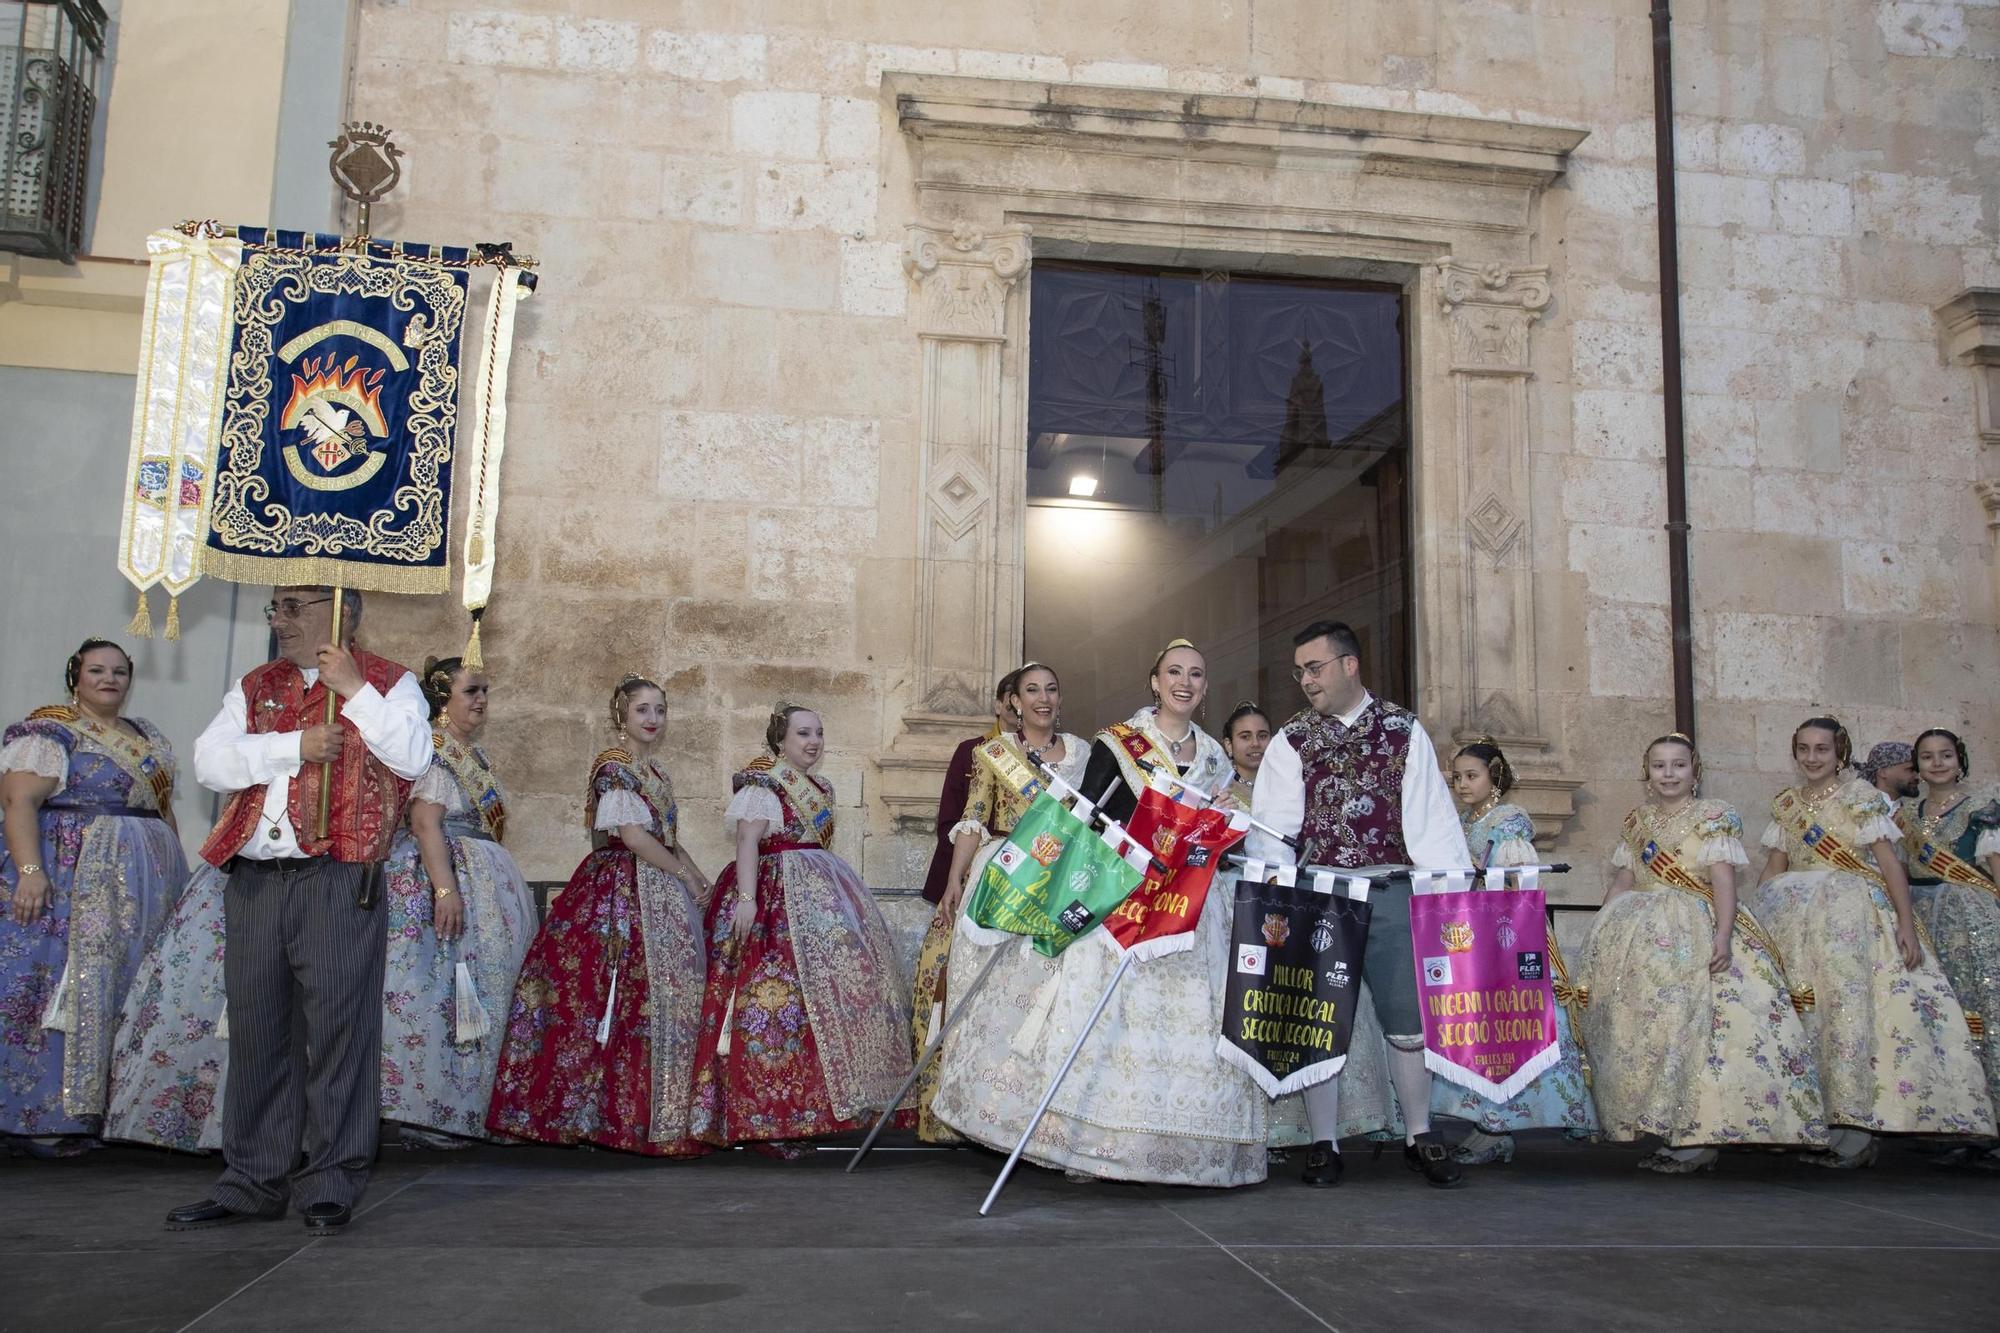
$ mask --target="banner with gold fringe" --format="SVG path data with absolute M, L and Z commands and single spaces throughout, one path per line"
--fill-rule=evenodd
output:
M 449 588 L 447 540 L 459 373 L 459 344 L 467 297 L 468 251 L 463 249 L 241 227 L 245 256 L 235 280 L 234 315 L 209 534 L 201 556 L 204 572 L 239 582 L 334 585 L 371 591 L 436 594 Z
M 200 553 L 206 533 L 216 447 L 221 421 L 223 363 L 231 339 L 233 279 L 242 261 L 243 243 L 233 238 L 163 229 L 146 238 L 150 267 L 141 324 L 142 335 L 117 568 L 138 589 L 138 607 L 126 632 L 136 637 L 150 637 L 153 630 L 146 592 L 157 583 L 169 593 L 166 638 L 179 638 L 178 598 L 201 577 Z

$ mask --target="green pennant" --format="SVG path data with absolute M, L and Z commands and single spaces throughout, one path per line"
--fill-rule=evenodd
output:
M 972 920 L 982 926 L 1032 937 L 1036 950 L 1052 957 L 1098 924 L 1138 886 L 1142 875 L 1050 793 L 1044 793 L 1025 813 L 1002 848 L 987 865 L 967 910 Z

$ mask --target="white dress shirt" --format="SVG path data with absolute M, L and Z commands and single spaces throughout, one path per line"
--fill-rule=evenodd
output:
M 1420 722 L 1412 720 L 1401 788 L 1402 836 L 1414 868 L 1463 869 L 1473 866 L 1463 829 L 1437 757 L 1437 751 Z M 1305 791 L 1300 757 L 1282 728 L 1274 732 L 1257 775 L 1251 802 L 1254 820 L 1294 836 L 1301 827 L 1305 813 Z M 1246 841 L 1246 855 L 1274 864 L 1295 865 L 1297 851 L 1253 825 Z M 1366 691 L 1350 712 L 1335 717 L 1343 726 L 1353 727 L 1374 700 Z
M 288 809 L 291 780 L 301 769 L 300 732 L 252 733 L 248 726 L 246 696 L 240 681 L 230 687 L 220 711 L 195 742 L 193 763 L 196 780 L 205 788 L 226 795 L 268 783 L 261 814 L 251 838 L 237 854 L 258 860 L 294 858 L 302 855 Z M 372 755 L 398 776 L 413 781 L 422 776 L 432 761 L 433 744 L 428 705 L 413 675 L 405 671 L 385 696 L 367 682 L 341 705 L 341 715 L 351 722 Z M 307 691 L 318 681 L 318 668 L 302 670 Z

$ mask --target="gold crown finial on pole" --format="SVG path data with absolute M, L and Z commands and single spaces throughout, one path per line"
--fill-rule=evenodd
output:
M 364 241 L 370 236 L 370 217 L 372 204 L 387 195 L 400 182 L 402 150 L 392 142 L 387 128 L 368 121 L 356 121 L 345 124 L 339 136 L 330 142 L 329 173 L 343 195 L 358 205 L 356 240 Z

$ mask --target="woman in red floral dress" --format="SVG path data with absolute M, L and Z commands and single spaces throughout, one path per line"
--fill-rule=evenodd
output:
M 587 1143 L 651 1155 L 690 1156 L 708 1151 L 689 1134 L 689 1092 L 704 978 L 700 902 L 713 887 L 676 842 L 676 809 L 670 781 L 653 759 L 664 731 L 665 703 L 660 687 L 644 677 L 627 676 L 612 695 L 611 714 L 620 744 L 596 758 L 586 805 L 586 821 L 596 845 L 572 875 L 531 946 L 517 981 L 487 1123 L 496 1134 L 555 1144 Z
M 812 773 L 825 747 L 821 719 L 812 710 L 781 704 L 771 717 L 766 739 L 770 753 L 734 776 L 735 795 L 724 816 L 735 835 L 738 856 L 719 878 L 707 915 L 707 978 L 695 1072 L 691 1134 L 707 1144 L 751 1143 L 782 1156 L 793 1152 L 783 1141 L 842 1133 L 860 1127 L 891 1098 L 910 1068 L 908 991 L 878 908 L 851 866 L 831 851 L 835 827 L 833 786 Z

